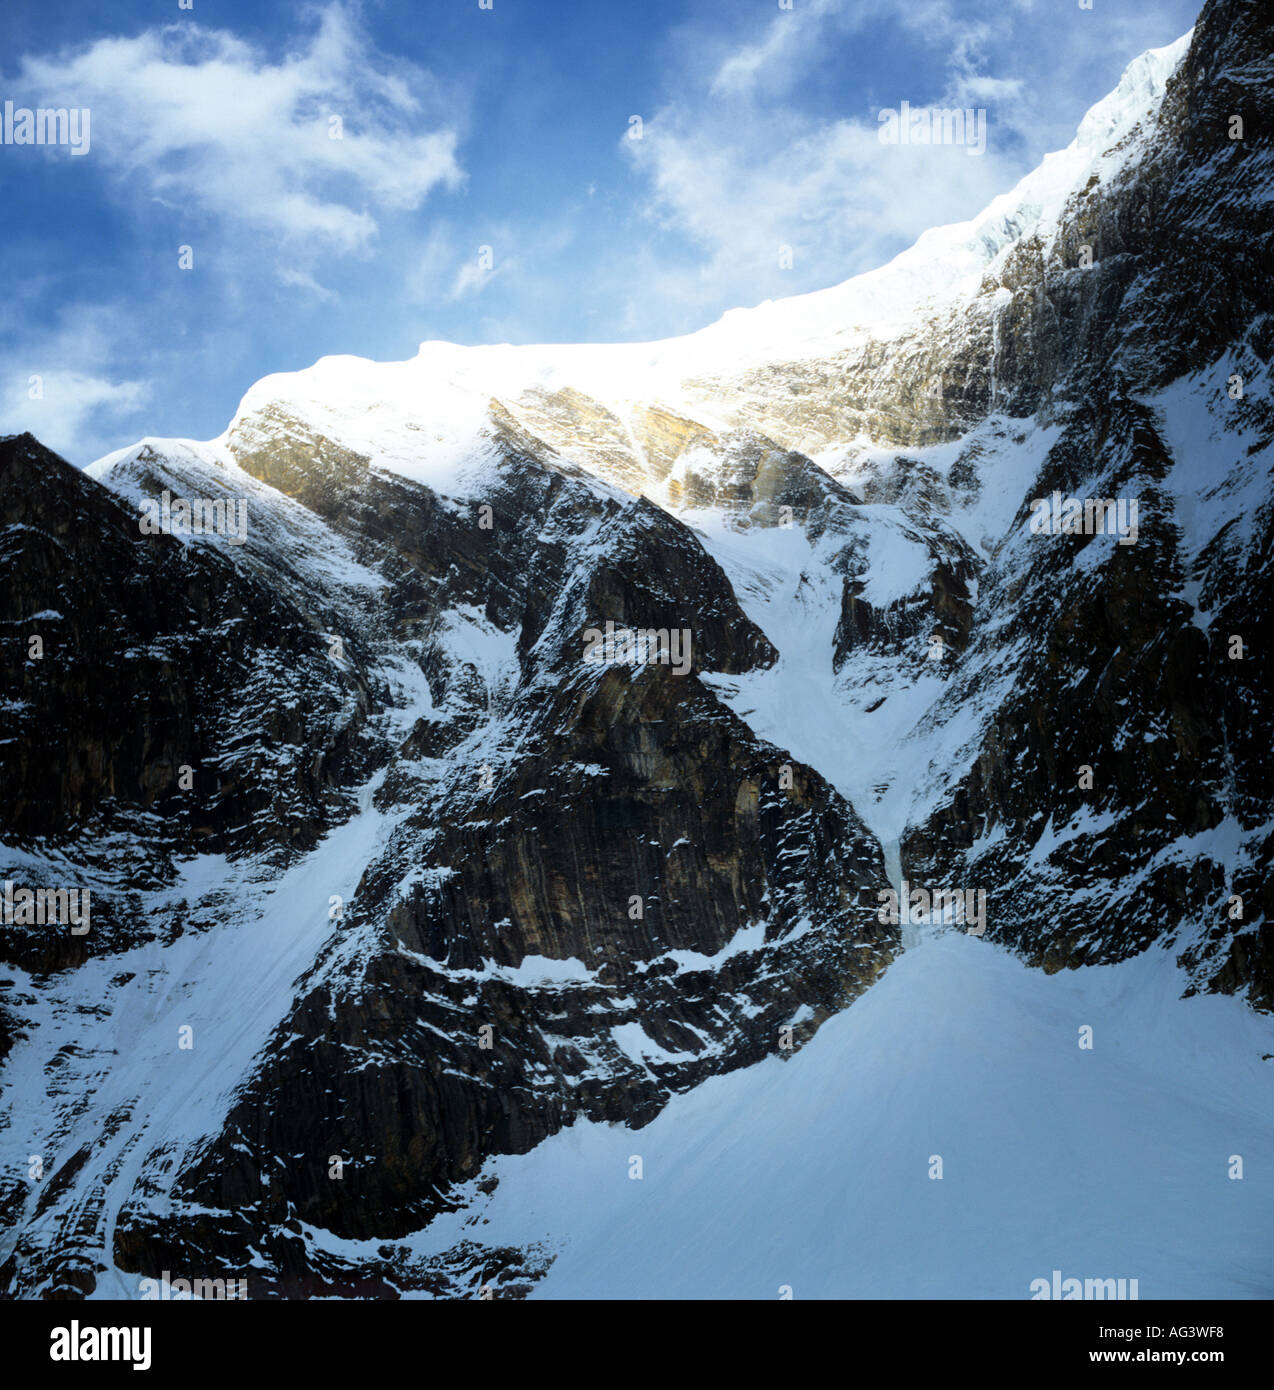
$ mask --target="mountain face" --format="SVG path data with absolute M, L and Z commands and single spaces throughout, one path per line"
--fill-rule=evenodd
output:
M 170 1270 L 248 1279 L 252 1297 L 525 1294 L 553 1263 L 551 1245 L 484 1241 L 481 1213 L 498 1156 L 524 1154 L 580 1120 L 650 1126 L 676 1096 L 770 1058 L 792 1058 L 891 967 L 917 927 L 879 909 L 899 883 L 962 894 L 960 923 L 1050 972 L 1170 949 L 1190 991 L 1230 993 L 1274 1009 L 1268 778 L 1274 335 L 1274 14 L 1263 4 L 1212 0 L 1190 37 L 1138 59 L 1063 150 L 970 224 L 932 231 L 890 265 L 831 290 L 736 313 L 689 339 L 625 347 L 465 349 L 430 343 L 405 364 L 334 358 L 254 385 L 219 441 L 145 440 L 80 472 L 25 435 L 0 441 L 4 881 L 92 892 L 91 928 L 7 920 L 0 927 L 3 1126 L 27 1163 L 0 1174 L 0 1287 L 11 1297 L 100 1295 Z M 248 523 L 197 535 L 141 524 L 186 498 Z M 1096 498 L 1116 503 L 1101 534 L 1073 520 Z M 464 1229 L 427 1252 L 413 1232 Z

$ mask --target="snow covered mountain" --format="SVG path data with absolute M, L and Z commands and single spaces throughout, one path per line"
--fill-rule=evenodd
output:
M 1054 1268 L 1142 1278 L 1143 1296 L 1274 1292 L 1274 1190 L 1257 1163 L 1243 1183 L 1225 1178 L 1230 1155 L 1268 1151 L 1274 995 L 1269 784 L 1274 305 L 1274 14 L 1254 0 L 1209 0 L 1192 35 L 1137 59 L 1062 150 L 967 225 L 932 230 L 888 266 L 824 292 L 737 311 L 689 338 L 642 345 L 466 348 L 430 342 L 404 364 L 336 358 L 255 384 L 217 441 L 148 439 L 78 472 L 27 436 L 0 440 L 3 836 L 0 879 L 92 890 L 90 931 L 0 921 L 0 1116 L 12 1156 L 0 1176 L 0 1288 L 17 1297 L 131 1296 L 141 1276 L 248 1278 L 251 1296 L 716 1295 L 1019 1296 Z M 217 501 L 248 524 L 207 534 L 143 534 L 137 519 L 162 498 Z M 590 630 L 686 633 L 685 661 L 590 662 Z M 1155 1204 L 1188 1189 L 1203 1257 L 1144 1229 Z M 1119 502 L 1109 532 L 1040 530 L 1073 499 Z M 901 882 L 960 892 L 963 909 L 880 914 Z M 959 1185 L 998 1162 L 993 1192 Z M 1072 1162 L 1080 1129 L 1099 1152 Z

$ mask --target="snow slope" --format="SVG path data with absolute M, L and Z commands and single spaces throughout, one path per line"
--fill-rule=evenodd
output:
M 1045 976 L 998 947 L 955 932 L 926 933 L 867 995 L 825 1025 L 803 1051 L 707 1082 L 673 1101 L 647 1129 L 579 1123 L 525 1156 L 494 1161 L 500 1184 L 482 1215 L 481 1238 L 511 1245 L 550 1240 L 561 1252 L 532 1298 L 775 1298 L 787 1284 L 796 1298 L 1027 1298 L 1036 1277 L 1137 1278 L 1140 1298 L 1274 1297 L 1274 1059 L 1274 1021 L 1220 995 L 1180 999 L 1183 981 L 1167 954 L 1155 951 L 1116 966 Z M 472 1212 L 442 1219 L 428 1233 L 430 1249 L 464 1237 Z M 1228 1177 L 1233 1154 L 1245 1160 L 1242 1181 Z M 1093 1049 L 1078 1046 L 1083 1024 L 1093 1029 Z M 941 1181 L 929 1176 L 934 1155 L 944 1161 Z M 642 1179 L 629 1178 L 632 1157 L 642 1159 Z

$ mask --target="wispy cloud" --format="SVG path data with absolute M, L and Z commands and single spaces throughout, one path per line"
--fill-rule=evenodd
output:
M 1109 61 L 1110 32 L 1077 7 L 1072 14 L 1042 13 L 1033 0 L 1010 0 L 994 26 L 958 0 L 916 0 L 899 7 L 890 0 L 801 0 L 758 24 L 752 20 L 728 42 L 702 25 L 683 36 L 682 51 L 698 58 L 684 61 L 669 99 L 643 122 L 642 139 L 620 138 L 619 147 L 645 181 L 649 194 L 645 215 L 658 236 L 628 260 L 641 274 L 640 292 L 630 295 L 626 323 L 637 335 L 654 331 L 673 305 L 688 328 L 696 315 L 833 284 L 880 265 L 933 225 L 968 219 L 1016 182 L 1046 151 L 1067 143 L 1087 103 L 1076 101 L 1077 70 L 1100 53 Z M 891 146 L 880 143 L 879 110 L 908 104 L 985 110 L 986 151 L 976 159 L 957 146 Z M 845 54 L 873 52 L 889 60 L 843 68 Z M 803 88 L 821 81 L 831 99 L 804 101 Z M 1148 34 L 1127 38 L 1126 61 L 1143 48 Z M 1035 41 L 1018 42 L 1019 24 Z
M 314 243 L 343 252 L 364 250 L 377 231 L 376 211 L 415 209 L 434 188 L 457 186 L 464 177 L 456 156 L 458 132 L 441 119 L 438 86 L 424 70 L 375 53 L 342 4 L 322 9 L 317 29 L 299 49 L 276 62 L 231 33 L 185 21 L 128 38 L 102 39 L 78 51 L 23 60 L 18 85 L 36 101 L 91 108 L 93 115 L 93 157 L 118 178 L 121 192 L 155 198 L 170 206 L 198 207 L 229 223 L 245 225 L 301 245 Z
M 820 36 L 826 23 L 836 21 L 858 23 L 858 18 L 849 18 L 835 0 L 809 0 L 808 4 L 780 11 L 771 18 L 762 37 L 740 44 L 719 61 L 708 89 L 715 96 L 743 96 L 753 94 L 761 84 L 773 90 L 800 79 L 797 61 Z
M 299 291 L 313 300 L 322 303 L 333 303 L 339 298 L 337 294 L 321 284 L 307 271 L 292 266 L 280 266 L 277 271 L 280 284 Z
M 451 285 L 450 298 L 454 301 L 482 291 L 489 285 L 496 276 L 507 272 L 516 263 L 506 260 L 497 265 L 493 262 L 488 263 L 487 248 L 482 248 L 477 259 L 464 262 L 456 273 Z
M 133 416 L 152 397 L 152 382 L 141 379 L 121 379 L 114 373 L 114 311 L 104 306 L 85 306 L 69 312 L 51 330 L 27 336 L 21 347 L 10 346 L 0 353 L 0 420 L 6 433 L 31 432 L 48 446 L 77 464 L 89 463 L 96 455 L 99 435 Z
M 93 286 L 91 303 L 72 297 L 86 284 L 83 247 L 31 284 L 11 275 L 7 293 L 24 301 L 0 330 L 0 430 L 29 429 L 77 462 L 86 462 L 133 434 L 196 429 L 189 406 L 201 398 L 200 383 L 250 354 L 252 343 L 278 331 L 278 308 L 307 330 L 347 310 L 351 294 L 368 306 L 377 291 L 377 259 L 400 252 L 403 226 L 440 192 L 460 188 L 466 179 L 457 156 L 465 110 L 464 91 L 414 63 L 378 50 L 347 5 L 337 1 L 307 12 L 306 26 L 281 52 L 185 17 L 174 24 L 21 58 L 6 77 L 6 90 L 29 104 L 91 108 L 93 147 L 64 177 L 102 176 L 84 196 L 101 198 L 114 225 L 135 226 L 139 234 L 111 244 L 124 274 Z M 260 369 L 244 367 L 219 383 L 222 400 L 232 403 Z M 157 225 L 169 232 L 159 273 L 148 255 Z M 194 245 L 193 273 L 178 267 L 178 241 Z
M 887 147 L 880 142 L 877 112 L 865 101 L 837 120 L 807 115 L 755 80 L 758 62 L 771 63 L 781 48 L 784 66 L 800 65 L 799 45 L 821 42 L 817 22 L 796 26 L 781 18 L 761 44 L 744 47 L 717 67 L 704 92 L 685 92 L 646 121 L 641 140 L 622 139 L 624 151 L 649 184 L 649 216 L 663 229 L 688 238 L 699 251 L 693 259 L 651 267 L 656 281 L 633 300 L 634 328 L 653 303 L 675 296 L 684 304 L 745 304 L 834 283 L 882 263 L 931 224 L 971 216 L 1021 174 L 1018 166 L 996 144 L 980 159 L 950 146 Z M 981 105 L 1016 94 L 1013 80 L 993 79 L 954 63 L 945 74 L 945 90 L 932 92 L 935 102 Z M 902 91 L 897 96 L 915 101 L 924 94 Z M 729 100 L 713 99 L 727 88 Z

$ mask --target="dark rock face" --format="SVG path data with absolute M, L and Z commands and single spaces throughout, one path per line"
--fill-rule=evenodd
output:
M 258 809 L 286 836 L 298 813 L 316 821 L 323 783 L 338 780 L 314 771 L 328 753 L 319 738 L 341 712 L 337 699 L 316 700 L 310 690 L 332 684 L 316 633 L 271 595 L 245 582 L 235 569 L 166 535 L 144 536 L 113 496 L 25 435 L 0 441 L 0 520 L 7 528 L 2 620 L 7 628 L 5 679 L 17 737 L 2 745 L 8 828 L 20 836 L 59 833 L 91 816 L 109 799 L 155 809 L 220 842 L 251 823 Z M 232 723 L 240 734 L 260 732 L 270 748 L 307 744 L 316 756 L 297 759 L 293 786 L 276 788 L 276 800 L 263 801 L 256 770 L 239 769 L 218 743 L 229 744 Z M 176 796 L 177 767 L 192 763 L 198 778 L 218 789 L 207 811 L 193 811 Z M 254 710 L 245 698 L 252 666 L 269 658 L 276 667 L 275 686 Z M 43 655 L 31 657 L 31 638 L 39 637 Z M 245 801 L 243 784 L 250 782 L 255 804 Z M 36 758 L 36 731 L 45 745 Z
M 963 538 L 937 521 L 932 521 L 922 529 L 907 527 L 903 531 L 928 550 L 929 564 L 925 585 L 879 609 L 863 596 L 867 575 L 860 562 L 847 556 L 840 617 L 834 639 L 834 663 L 839 670 L 851 653 L 867 648 L 875 660 L 886 661 L 910 660 L 920 664 L 936 651 L 962 653 L 968 644 L 975 614 L 971 585 L 981 571 L 980 561 Z
M 996 372 L 1022 414 L 1034 408 L 1048 379 L 1065 383 L 1049 410 L 1063 427 L 1030 494 L 1139 499 L 1139 539 L 1125 548 L 1105 536 L 1019 535 L 985 569 L 966 669 L 1011 668 L 1014 687 L 990 715 L 971 766 L 927 821 L 908 832 L 902 854 L 914 877 L 952 878 L 987 887 L 993 933 L 1047 968 L 1123 958 L 1167 933 L 1200 985 L 1244 993 L 1257 1006 L 1271 1008 L 1270 786 L 1258 746 L 1269 738 L 1269 543 L 1274 511 L 1267 487 L 1252 519 L 1253 544 L 1238 543 L 1234 517 L 1198 536 L 1172 493 L 1173 453 L 1158 415 L 1140 402 L 1184 375 L 1210 369 L 1217 375 L 1208 409 L 1235 438 L 1234 464 L 1218 491 L 1239 489 L 1274 440 L 1268 390 L 1231 400 L 1227 387 L 1234 370 L 1267 383 L 1271 358 L 1269 249 L 1274 243 L 1274 147 L 1267 136 L 1274 113 L 1274 18 L 1265 6 L 1207 5 L 1187 58 L 1168 89 L 1146 159 L 1108 185 L 1096 184 L 1067 208 L 1072 243 L 1091 242 L 1099 251 L 1091 271 L 1024 263 L 1021 293 L 1040 307 L 1022 329 L 1019 373 L 1001 354 Z M 1231 114 L 1242 113 L 1250 139 L 1229 139 Z M 957 671 L 947 705 L 971 693 Z M 979 618 L 1008 612 L 1013 621 L 983 627 Z M 1014 342 L 1013 318 L 1000 327 L 1000 343 Z
M 370 695 L 357 666 L 343 673 L 328 659 L 326 643 L 307 615 L 209 550 L 188 546 L 171 535 L 145 535 L 114 495 L 24 435 L 0 441 L 0 526 L 6 527 L 0 605 L 4 652 L 0 773 L 6 792 L 5 839 L 14 851 L 74 843 L 99 893 L 92 943 L 97 951 L 131 944 L 148 933 L 136 892 L 169 879 L 173 854 L 310 847 L 326 826 L 350 811 L 347 787 L 368 766 L 363 727 Z M 84 958 L 85 941 L 12 924 L 0 928 L 0 951 L 6 960 L 48 968 Z M 0 867 L 19 884 L 25 876 L 12 860 Z
M 1223 931 L 1231 885 L 1226 865 L 1203 854 L 1172 854 L 1177 841 L 1213 830 L 1232 814 L 1245 834 L 1264 828 L 1268 795 L 1234 780 L 1227 745 L 1251 724 L 1252 680 L 1260 682 L 1260 657 L 1231 666 L 1227 657 L 1229 621 L 1210 634 L 1193 625 L 1193 609 L 1179 597 L 1183 577 L 1176 553 L 1171 506 L 1160 490 L 1165 454 L 1143 409 L 1118 401 L 1073 427 L 1055 448 L 1053 456 L 1090 455 L 1093 431 L 1101 430 L 1101 455 L 1115 461 L 1103 495 L 1139 496 L 1142 535 L 1127 549 L 1102 536 L 1034 536 L 982 577 L 992 597 L 1012 587 L 1017 605 L 1013 624 L 977 641 L 1013 663 L 1013 688 L 996 711 L 976 761 L 947 804 L 910 835 L 903 850 L 908 864 L 936 876 L 958 872 L 989 891 L 995 932 L 1046 966 L 1120 959 L 1162 934 L 1165 912 L 1174 920 L 1209 919 Z M 1235 881 L 1232 890 L 1259 902 L 1258 884 Z M 1262 620 L 1244 629 L 1253 646 L 1262 639 Z M 1046 903 L 1066 892 L 1065 909 L 1049 912 Z
M 296 1293 L 314 1273 L 285 1235 L 300 1220 L 354 1239 L 407 1234 L 447 1207 L 449 1190 L 478 1176 L 488 1154 L 523 1152 L 576 1117 L 647 1123 L 672 1093 L 800 1042 L 871 983 L 897 948 L 897 931 L 876 922 L 877 892 L 884 880 L 879 848 L 850 808 L 816 773 L 757 741 L 697 678 L 660 667 L 605 667 L 581 677 L 582 632 L 594 614 L 631 626 L 690 627 L 696 666 L 738 673 L 773 661 L 771 645 L 740 610 L 725 576 L 682 525 L 645 502 L 603 509 L 587 560 L 562 547 L 550 582 L 530 587 L 541 566 L 510 562 L 523 540 L 512 527 L 492 537 L 480 583 L 444 570 L 432 595 L 440 608 L 462 596 L 503 617 L 521 614 L 520 679 L 487 719 L 433 720 L 409 738 L 403 756 L 437 757 L 463 735 L 467 749 L 396 830 L 385 853 L 367 868 L 344 935 L 358 940 L 353 963 L 336 945 L 278 1031 L 279 1043 L 213 1146 L 179 1177 L 172 1195 L 228 1214 L 216 1247 L 220 1261 L 236 1267 L 265 1230 L 280 1233 L 275 1291 Z M 182 1261 L 194 1237 L 136 1204 L 121 1234 L 144 1269 Z M 503 504 L 525 515 L 543 496 L 544 482 L 519 458 Z M 636 1028 L 651 1042 L 650 1062 L 628 1055 L 613 1033 Z M 315 1160 L 262 1178 L 279 1152 L 315 1154 Z M 552 507 L 583 511 L 573 486 L 536 518 L 552 532 Z M 754 950 L 714 960 L 753 924 L 760 928 Z M 578 962 L 579 979 L 560 984 L 551 973 L 554 961 Z M 328 1154 L 353 1155 L 340 1182 L 328 1178 Z M 490 725 L 493 712 L 517 739 Z
M 172 1171 L 148 1172 L 112 1219 L 99 1184 L 80 1214 L 85 1248 L 112 1226 L 112 1259 L 140 1274 L 209 1265 L 249 1277 L 257 1296 L 334 1291 L 390 1296 L 403 1287 L 454 1290 L 481 1268 L 516 1291 L 520 1264 L 542 1271 L 532 1254 L 469 1250 L 439 1269 L 350 1267 L 304 1245 L 300 1222 L 352 1239 L 403 1237 L 450 1207 L 492 1154 L 523 1152 L 577 1117 L 645 1124 L 672 1095 L 712 1075 L 800 1045 L 876 978 L 898 947 L 897 931 L 875 920 L 883 867 L 879 847 L 848 804 L 816 772 L 756 738 L 699 677 L 764 670 L 777 652 L 742 610 L 722 570 L 683 523 L 647 502 L 614 495 L 551 457 L 540 462 L 502 438 L 489 498 L 492 525 L 425 487 L 382 474 L 317 437 L 287 430 L 243 457 L 249 475 L 276 481 L 335 530 L 375 581 L 358 601 L 336 602 L 307 576 L 281 498 L 259 520 L 273 539 L 268 549 L 200 553 L 194 593 L 284 593 L 298 648 L 326 664 L 333 634 L 357 657 L 364 770 L 383 766 L 370 797 L 398 826 L 366 866 L 358 892 L 309 971 L 220 1132 Z M 584 664 L 585 629 L 607 621 L 635 628 L 686 629 L 691 669 Z M 6 1270 L 15 1292 L 72 1290 L 93 1279 L 32 1215 Z M 428 707 L 394 733 L 378 707 L 394 664 L 428 684 Z M 113 517 L 112 542 L 146 556 L 125 515 L 97 485 L 75 475 L 82 494 Z M 127 476 L 145 494 L 182 476 L 178 461 L 145 455 Z M 197 687 L 183 713 L 217 707 Z M 184 491 L 213 491 L 218 479 L 189 477 Z M 190 562 L 172 538 L 162 537 L 170 563 Z M 282 851 L 300 855 L 312 842 L 299 837 Z M 14 1191 L 15 1216 L 33 1199 Z M 138 792 L 119 816 L 146 805 Z
M 777 750 L 761 747 L 699 687 L 667 674 L 608 672 L 594 691 L 564 690 L 530 738 L 537 751 L 486 797 L 454 797 L 453 823 L 438 832 L 437 805 L 405 822 L 388 855 L 366 874 L 351 929 L 364 935 L 356 974 L 324 971 L 280 1030 L 287 1039 L 236 1109 L 218 1143 L 176 1187 L 196 1207 L 255 1212 L 254 1229 L 301 1220 L 352 1238 L 408 1234 L 437 1214 L 450 1187 L 477 1176 L 487 1154 L 524 1151 L 579 1115 L 639 1126 L 653 1118 L 671 1093 L 781 1050 L 784 1028 L 805 1009 L 788 1042 L 794 1046 L 870 984 L 897 948 L 896 930 L 876 923 L 876 889 L 884 880 L 879 851 L 851 811 L 815 773 L 797 767 L 791 787 L 781 791 Z M 328 1181 L 324 1160 L 280 1170 L 262 1187 L 271 1153 L 376 1155 L 352 1162 L 341 1182 Z M 637 1027 L 652 1043 L 649 1063 L 627 1055 L 613 1031 Z M 536 980 L 545 963 L 574 958 L 587 967 L 575 981 Z M 715 959 L 752 922 L 765 926 L 756 951 Z M 160 1264 L 181 1254 L 156 1233 L 146 1255 Z M 406 873 L 424 881 L 404 898 L 394 890 Z M 350 1055 L 383 1061 L 350 1068 Z M 285 1282 L 303 1272 L 284 1264 Z

